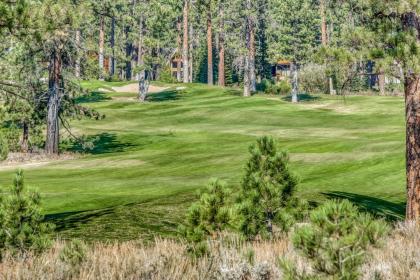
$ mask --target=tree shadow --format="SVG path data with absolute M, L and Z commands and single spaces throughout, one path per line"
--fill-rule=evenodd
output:
M 45 221 L 52 222 L 55 226 L 55 230 L 58 232 L 76 228 L 79 225 L 83 224 L 87 224 L 91 221 L 103 216 L 111 214 L 115 212 L 114 208 L 104 208 L 106 209 L 94 210 L 77 211 L 71 212 L 66 212 L 54 214 L 50 214 L 45 216 Z
M 317 96 L 313 96 L 309 94 L 305 93 L 302 93 L 298 95 L 298 98 L 299 102 L 308 102 L 315 101 L 320 99 L 321 98 Z M 289 102 L 292 102 L 292 97 L 293 96 L 290 95 L 282 97 L 282 100 Z
M 101 133 L 101 134 L 89 136 L 81 143 L 80 141 L 74 143 L 69 149 L 70 151 L 75 152 L 87 153 L 96 155 L 97 154 L 113 153 L 120 152 L 124 152 L 137 145 L 127 142 L 122 142 L 118 140 L 116 134 L 112 133 Z
M 147 98 L 147 101 L 152 102 L 163 102 L 168 101 L 179 100 L 181 97 L 181 91 L 172 90 L 168 90 L 166 91 L 159 92 L 157 93 L 149 94 Z
M 226 89 L 224 92 L 229 95 L 238 96 L 243 96 L 243 92 L 237 89 Z
M 45 215 L 45 221 L 53 223 L 55 226 L 55 230 L 58 232 L 75 229 L 81 225 L 89 224 L 91 222 L 96 220 L 96 219 L 118 214 L 117 208 L 122 207 L 133 207 L 137 205 L 144 205 L 154 200 L 148 199 L 140 203 L 130 203 L 118 205 L 113 206 L 100 209 L 73 211 L 51 214 Z
M 84 103 L 92 103 L 105 101 L 113 99 L 112 98 L 106 95 L 106 93 L 95 91 L 94 91 L 87 94 L 79 97 L 75 100 L 77 104 Z
M 370 213 L 376 216 L 384 218 L 387 220 L 392 221 L 400 220 L 404 217 L 405 211 L 406 203 L 396 203 L 374 197 L 358 194 L 343 192 L 330 192 L 322 194 L 330 198 L 339 199 L 346 199 L 350 201 L 356 205 L 362 210 Z

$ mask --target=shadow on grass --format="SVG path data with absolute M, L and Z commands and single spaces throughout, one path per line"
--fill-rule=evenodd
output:
M 147 101 L 152 102 L 162 102 L 169 101 L 178 100 L 181 98 L 181 94 L 182 92 L 174 90 L 167 90 L 169 91 L 165 91 L 157 93 L 149 94 L 147 98 Z
M 110 100 L 113 98 L 106 96 L 106 93 L 94 91 L 90 93 L 79 97 L 76 99 L 76 103 L 91 103 L 100 102 Z
M 56 232 L 58 232 L 67 230 L 72 229 L 82 224 L 88 224 L 89 222 L 101 217 L 115 213 L 115 208 L 107 208 L 99 210 L 91 210 L 81 211 L 67 212 L 55 214 L 45 215 L 45 221 L 54 223 Z
M 77 152 L 95 154 L 101 154 L 110 153 L 123 152 L 137 145 L 126 142 L 125 143 L 118 140 L 116 134 L 110 133 L 102 133 L 98 135 L 88 136 L 84 142 L 85 144 L 78 142 L 68 149 L 73 152 Z M 86 143 L 90 143 L 92 148 L 88 149 L 86 146 Z
M 243 91 L 242 91 L 238 89 L 226 89 L 224 92 L 229 95 L 238 96 L 243 96 Z
M 299 94 L 298 97 L 299 102 L 308 102 L 315 101 L 320 99 L 319 97 L 310 95 L 311 94 L 304 93 L 303 94 Z M 283 99 L 282 100 L 289 102 L 292 102 L 292 97 L 293 96 L 289 95 L 281 98 Z
M 375 216 L 383 217 L 387 220 L 393 221 L 402 219 L 404 216 L 406 203 L 395 203 L 382 199 L 369 196 L 351 193 L 343 192 L 328 192 L 323 194 L 330 198 L 339 199 L 346 199 L 357 205 L 360 209 L 364 211 L 369 212 Z

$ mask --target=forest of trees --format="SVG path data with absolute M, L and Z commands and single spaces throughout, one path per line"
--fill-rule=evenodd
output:
M 0 112 L 2 155 L 8 150 L 26 152 L 42 147 L 47 154 L 59 154 L 60 135 L 63 130 L 70 132 L 69 119 L 82 117 L 102 118 L 98 112 L 78 104 L 77 98 L 85 94 L 78 81 L 94 79 L 112 81 L 137 81 L 139 85 L 138 101 L 146 101 L 150 81 L 179 82 L 185 83 L 200 82 L 212 85 L 242 87 L 244 97 L 274 85 L 272 68 L 280 60 L 289 62 L 291 75 L 286 81 L 290 86 L 293 102 L 298 102 L 298 92 L 337 94 L 345 94 L 357 91 L 375 90 L 382 95 L 400 86 L 405 93 L 407 126 L 407 188 L 408 192 L 407 219 L 418 219 L 420 215 L 420 126 L 419 110 L 420 96 L 420 11 L 416 1 L 346 0 L 195 0 L 104 0 L 100 1 L 56 0 L 19 0 L 0 2 L 0 90 L 2 107 Z M 175 77 L 172 72 L 173 63 L 177 64 Z M 385 80 L 396 80 L 394 84 Z

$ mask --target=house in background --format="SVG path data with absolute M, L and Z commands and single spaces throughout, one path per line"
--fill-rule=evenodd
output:
M 284 80 L 289 78 L 291 73 L 290 74 L 291 66 L 291 62 L 287 60 L 278 60 L 272 67 L 272 76 L 275 81 L 279 81 Z
M 180 71 L 181 78 L 183 75 L 183 62 L 181 57 L 176 57 L 176 56 L 172 58 L 171 63 L 171 73 L 172 77 L 176 79 L 177 77 L 178 65 L 179 63 Z

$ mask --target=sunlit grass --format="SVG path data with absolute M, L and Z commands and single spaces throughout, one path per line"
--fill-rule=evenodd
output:
M 316 96 L 296 105 L 289 103 L 285 98 L 260 95 L 249 98 L 240 97 L 240 91 L 191 84 L 185 91 L 170 90 L 150 96 L 148 104 L 140 104 L 133 101 L 111 98 L 121 96 L 125 97 L 136 94 L 98 93 L 92 99 L 83 99 L 87 105 L 106 115 L 105 119 L 99 121 L 89 120 L 72 121 L 72 127 L 77 133 L 91 136 L 97 144 L 90 153 L 79 159 L 51 164 L 26 170 L 27 182 L 41 191 L 44 197 L 45 212 L 58 224 L 58 230 L 64 237 L 75 236 L 90 239 L 131 239 L 142 235 L 148 238 L 156 234 L 173 235 L 186 209 L 195 198 L 196 191 L 206 185 L 210 178 L 217 177 L 226 180 L 234 189 L 239 185 L 247 155 L 248 147 L 258 136 L 271 135 L 277 139 L 280 148 L 289 151 L 293 170 L 300 178 L 299 192 L 301 196 L 316 202 L 329 197 L 346 197 L 376 213 L 393 217 L 402 216 L 404 208 L 404 112 L 403 99 L 398 97 L 360 96 L 338 97 Z M 126 83 L 106 83 L 94 81 L 82 83 L 84 87 L 92 90 L 122 85 Z M 11 181 L 11 170 L 0 172 L 0 185 L 8 185 Z

